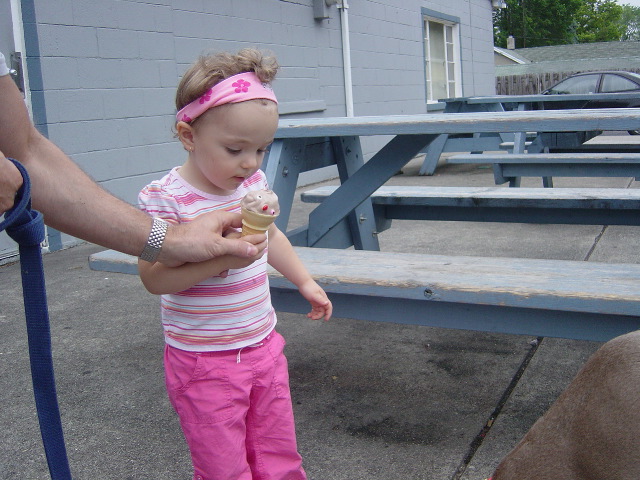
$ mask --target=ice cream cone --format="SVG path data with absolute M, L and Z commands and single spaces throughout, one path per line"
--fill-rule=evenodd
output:
M 266 215 L 250 211 L 242 207 L 242 236 L 264 233 L 268 230 L 269 226 L 274 222 L 278 215 Z

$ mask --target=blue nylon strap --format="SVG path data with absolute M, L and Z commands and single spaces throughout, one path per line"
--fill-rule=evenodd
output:
M 40 245 L 45 237 L 45 231 L 42 213 L 31 209 L 30 192 L 30 180 L 25 168 L 14 160 L 10 159 L 20 171 L 23 177 L 23 185 L 18 193 L 14 207 L 5 214 L 5 219 L 0 225 L 0 231 L 6 229 L 8 235 L 19 244 L 19 248 L 25 311 L 33 387 L 41 433 L 49 470 L 52 480 L 71 480 L 71 475 L 64 440 L 55 384 L 48 313 L 42 257 Z

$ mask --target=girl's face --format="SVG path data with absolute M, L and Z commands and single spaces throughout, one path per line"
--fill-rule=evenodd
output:
M 209 110 L 199 118 L 196 124 L 192 126 L 180 121 L 177 126 L 179 138 L 189 153 L 189 158 L 180 170 L 181 175 L 195 187 L 206 192 L 223 196 L 232 194 L 244 181 L 259 169 L 267 149 L 273 141 L 278 122 L 277 106 L 273 101 L 252 100 L 243 102 L 218 106 Z

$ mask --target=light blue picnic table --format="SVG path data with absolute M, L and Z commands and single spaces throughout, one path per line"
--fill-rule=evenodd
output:
M 523 154 L 528 134 L 533 136 L 529 151 L 540 152 L 546 147 L 551 150 L 558 146 L 571 151 L 602 132 L 582 130 L 554 136 L 553 140 L 537 138 L 541 132 L 530 130 L 518 132 L 473 132 L 469 135 L 454 135 L 443 133 L 423 151 L 425 158 L 419 172 L 420 175 L 431 175 L 435 172 L 441 154 L 445 152 L 478 152 L 499 150 L 507 143 L 511 144 L 510 152 Z M 508 95 L 457 97 L 438 100 L 445 104 L 444 113 L 520 111 L 553 109 L 553 103 L 561 102 L 570 104 L 572 109 L 580 109 L 594 101 L 606 101 L 609 108 L 619 108 L 624 106 L 627 100 L 640 99 L 640 92 L 623 93 L 546 95 Z
M 442 135 L 511 133 L 532 131 L 551 132 L 586 132 L 608 130 L 627 130 L 640 128 L 640 109 L 540 110 L 449 113 L 392 116 L 281 119 L 275 140 L 263 167 L 269 182 L 280 198 L 281 214 L 277 221 L 279 228 L 286 231 L 299 173 L 331 165 L 337 165 L 341 182 L 340 186 L 309 215 L 309 225 L 287 233 L 295 245 L 339 248 L 344 245 L 345 235 L 357 249 L 379 250 L 375 220 L 370 196 L 407 163 Z M 360 143 L 361 136 L 392 135 L 392 139 L 365 163 Z

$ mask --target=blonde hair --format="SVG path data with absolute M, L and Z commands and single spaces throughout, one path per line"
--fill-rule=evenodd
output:
M 175 100 L 176 109 L 179 110 L 201 96 L 212 87 L 224 79 L 243 72 L 254 72 L 263 83 L 270 84 L 276 76 L 279 66 L 275 57 L 259 50 L 252 48 L 245 48 L 234 54 L 224 52 L 200 56 L 196 61 L 184 74 L 177 88 Z

